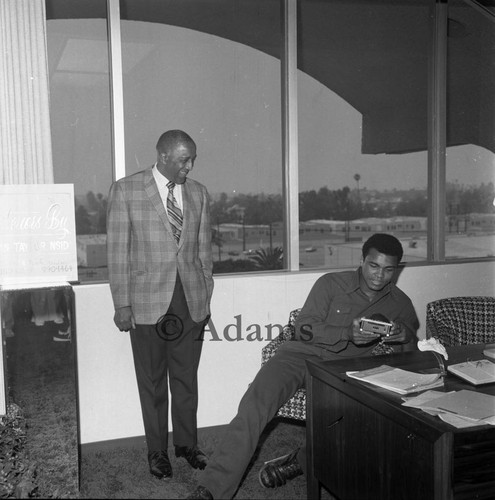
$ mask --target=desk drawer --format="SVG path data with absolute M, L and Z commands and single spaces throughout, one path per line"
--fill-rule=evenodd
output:
M 435 498 L 434 453 L 435 444 L 428 441 L 399 424 L 384 417 L 378 412 L 313 378 L 313 449 L 315 476 L 335 495 L 342 500 L 356 499 L 365 500 L 421 500 Z
M 474 441 L 467 442 L 465 434 L 458 434 L 454 441 L 453 488 L 455 499 L 491 499 L 495 498 L 495 437 L 494 430 L 490 429 L 480 434 Z

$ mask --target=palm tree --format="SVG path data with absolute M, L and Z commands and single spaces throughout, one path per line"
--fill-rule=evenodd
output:
M 357 188 L 358 200 L 359 198 L 359 193 L 360 195 L 359 186 L 359 182 L 361 178 L 360 174 L 356 173 L 355 175 L 354 173 L 354 180 L 355 180 L 357 184 Z
M 278 246 L 273 248 L 267 248 L 263 249 L 261 248 L 255 251 L 254 254 L 249 256 L 251 259 L 255 261 L 257 267 L 262 270 L 275 270 L 283 268 L 283 248 Z
M 219 261 L 221 261 L 221 249 L 223 246 L 223 238 L 219 230 L 212 228 L 212 245 L 214 245 L 218 247 L 218 251 Z

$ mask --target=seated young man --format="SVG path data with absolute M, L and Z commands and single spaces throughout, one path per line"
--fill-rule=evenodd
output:
M 284 343 L 275 354 L 260 370 L 240 402 L 237 414 L 228 426 L 222 440 L 199 479 L 199 484 L 187 499 L 220 499 L 231 498 L 235 493 L 257 445 L 261 433 L 283 404 L 300 388 L 305 387 L 306 360 L 332 360 L 369 355 L 380 339 L 379 334 L 361 332 L 359 319 L 378 314 L 387 318 L 392 324 L 390 335 L 382 340 L 388 344 L 396 344 L 408 349 L 416 348 L 416 334 L 419 324 L 413 305 L 409 297 L 394 284 L 393 280 L 403 255 L 402 245 L 394 236 L 386 234 L 374 234 L 363 244 L 361 261 L 359 269 L 325 274 L 316 281 L 301 310 L 295 325 L 295 341 Z M 260 472 L 260 481 L 264 487 L 276 487 L 301 474 L 305 465 L 305 447 L 265 464 Z

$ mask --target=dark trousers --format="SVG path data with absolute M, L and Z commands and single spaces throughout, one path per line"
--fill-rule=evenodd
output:
M 131 331 L 130 336 L 148 451 L 168 450 L 168 413 L 169 407 L 168 394 L 168 385 L 170 385 L 171 403 L 171 412 L 174 444 L 180 446 L 195 446 L 197 442 L 197 421 L 198 391 L 197 374 L 203 341 L 204 322 L 195 323 L 190 316 L 181 281 L 178 276 L 174 293 L 167 313 L 157 325 L 136 325 L 136 329 Z
M 260 436 L 268 422 L 273 418 L 280 407 L 301 387 L 305 387 L 306 369 L 306 360 L 338 359 L 338 357 L 322 349 L 303 342 L 287 342 L 280 347 L 275 355 L 262 367 L 249 387 L 240 402 L 237 414 L 227 427 L 222 440 L 199 479 L 199 484 L 207 488 L 215 499 L 229 499 L 234 495 L 256 448 Z M 305 444 L 298 456 L 298 461 L 305 470 Z M 301 443 L 295 443 L 295 449 Z

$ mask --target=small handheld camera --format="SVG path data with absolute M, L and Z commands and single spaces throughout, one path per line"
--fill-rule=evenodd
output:
M 382 336 L 389 336 L 392 327 L 392 323 L 382 321 L 365 318 L 361 318 L 360 323 L 360 329 L 362 333 L 378 334 Z

